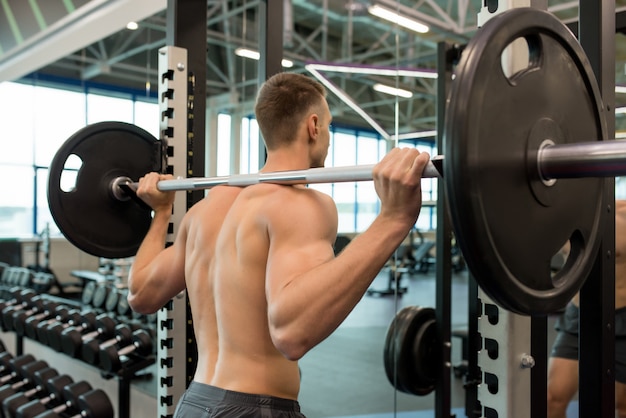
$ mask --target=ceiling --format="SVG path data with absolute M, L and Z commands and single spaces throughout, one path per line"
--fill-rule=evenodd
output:
M 42 76 L 61 77 L 83 83 L 101 83 L 145 92 L 147 82 L 157 88 L 157 50 L 165 45 L 166 21 L 165 0 L 35 0 L 27 2 L 6 0 L 2 5 L 0 20 L 0 80 L 15 78 L 15 67 Z M 474 34 L 482 1 L 478 0 L 375 0 L 380 4 L 426 23 L 431 29 L 426 35 L 403 30 L 368 13 L 368 7 L 374 0 L 285 0 L 284 57 L 296 63 L 290 71 L 306 72 L 304 64 L 312 61 L 406 68 L 436 69 L 437 44 L 442 41 L 463 44 Z M 207 0 L 207 93 L 213 105 L 225 110 L 235 107 L 251 112 L 257 85 L 257 61 L 235 56 L 235 48 L 242 47 L 258 50 L 259 29 L 257 19 L 260 0 L 218 1 Z M 428 131 L 435 128 L 436 82 L 432 79 L 405 76 L 397 78 L 370 74 L 351 74 L 326 72 L 326 76 L 388 132 Z M 329 100 L 335 122 L 369 127 L 365 120 L 336 96 L 331 94 Z M 548 0 L 548 9 L 566 23 L 577 20 L 578 1 Z M 626 37 L 618 33 L 616 40 L 616 83 L 626 85 Z M 396 85 L 412 92 L 412 98 L 402 99 L 374 91 L 371 87 L 376 83 Z M 29 15 L 34 15 L 38 25 L 31 23 L 31 36 L 22 36 L 21 42 L 11 28 L 16 25 L 27 33 Z M 62 37 L 62 46 L 36 48 L 54 37 Z M 39 13 L 16 13 L 29 5 L 40 4 Z M 124 27 L 128 20 L 137 20 L 140 26 L 134 32 Z M 626 105 L 626 93 L 616 97 L 616 105 Z M 617 10 L 626 9 L 626 0 L 616 0 Z M 63 54 L 46 60 L 46 54 L 51 51 Z M 98 10 L 96 14 L 85 14 L 89 8 Z M 10 13 L 16 23 L 11 27 Z M 24 65 L 23 60 L 36 60 Z M 623 124 L 618 117 L 618 129 Z

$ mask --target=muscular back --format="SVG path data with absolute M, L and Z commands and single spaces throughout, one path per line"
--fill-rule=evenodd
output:
M 195 239 L 198 243 L 187 250 L 187 286 L 194 315 L 194 326 L 199 352 L 197 369 L 194 380 L 231 390 L 296 399 L 299 389 L 299 373 L 297 362 L 288 360 L 276 348 L 272 340 L 268 322 L 268 304 L 266 294 L 266 269 L 270 247 L 270 227 L 276 220 L 290 222 L 291 216 L 281 217 L 281 205 L 292 208 L 301 202 L 309 207 L 318 205 L 319 193 L 299 187 L 260 184 L 243 189 L 224 214 L 208 203 L 199 216 L 223 218 L 223 223 L 207 227 L 206 233 L 213 233 L 210 228 L 218 228 L 217 239 L 208 238 L 214 234 L 202 236 L 190 225 L 187 247 Z

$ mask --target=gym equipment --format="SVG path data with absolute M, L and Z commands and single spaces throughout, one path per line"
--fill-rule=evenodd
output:
M 35 372 L 49 368 L 49 365 L 44 360 L 36 360 L 38 361 L 31 362 L 15 369 L 15 377 L 4 384 L 0 389 L 0 403 L 7 398 L 21 391 L 29 389 L 33 386 L 33 377 Z
M 470 41 L 463 52 L 452 83 L 444 133 L 446 161 L 435 157 L 424 173 L 424 177 L 433 177 L 443 172 L 456 237 L 469 268 L 487 294 L 504 307 L 516 313 L 543 315 L 562 309 L 581 287 L 589 272 L 600 242 L 600 226 L 608 212 L 600 206 L 602 190 L 599 177 L 626 174 L 626 144 L 622 141 L 608 141 L 599 90 L 589 63 L 579 43 L 567 28 L 552 14 L 532 8 L 515 8 L 490 19 Z M 138 178 L 148 171 L 139 166 L 156 166 L 163 152 L 147 134 L 124 124 L 96 124 L 79 131 L 62 146 L 51 166 L 48 194 L 51 210 L 62 232 L 81 249 L 103 256 L 127 257 L 134 254 L 147 230 L 150 216 L 134 199 L 132 178 Z M 243 186 L 265 182 L 287 184 L 371 180 L 372 165 L 207 178 L 160 181 L 160 190 L 189 190 L 209 188 L 222 184 Z M 530 53 L 529 67 L 510 77 L 505 76 L 500 63 L 501 52 L 518 37 L 527 41 Z M 63 192 L 58 179 L 70 154 L 79 155 L 83 162 L 75 190 Z M 553 277 L 549 268 L 550 259 L 568 239 L 575 248 L 563 269 Z M 118 251 L 97 243 L 107 242 L 108 235 L 115 235 Z M 138 152 L 134 142 L 151 144 L 143 147 L 145 154 Z
M 398 312 L 390 325 L 386 336 L 383 356 L 386 375 L 389 381 L 396 389 L 405 393 L 424 396 L 432 392 L 439 377 L 442 343 L 437 331 L 435 313 L 434 309 L 415 306 L 408 306 Z
M 78 396 L 77 401 L 74 405 L 75 405 L 77 412 L 75 415 L 69 416 L 69 418 L 113 418 L 114 414 L 113 405 L 105 392 L 100 389 L 95 389 Z M 49 411 L 37 416 L 39 418 L 62 418 L 58 413 L 63 411 L 56 411 L 60 408 L 56 408 L 51 411 Z
M 34 312 L 26 313 L 29 312 L 24 310 L 13 313 L 13 323 L 12 327 L 18 336 L 24 336 L 26 332 L 26 321 L 32 318 L 32 321 L 47 318 L 54 314 L 55 310 L 60 306 L 59 303 L 50 300 L 44 300 L 42 310 L 36 313 Z
M 131 344 L 120 348 L 113 346 L 108 346 L 100 350 L 99 355 L 99 364 L 102 369 L 109 372 L 116 372 L 123 368 L 124 364 L 131 360 L 131 354 L 144 357 L 151 354 L 153 350 L 152 336 L 146 331 L 142 329 L 139 329 L 133 332 L 132 337 Z
M 24 332 L 27 337 L 34 340 L 39 339 L 38 332 L 39 327 L 52 323 L 59 320 L 64 320 L 69 317 L 70 312 L 70 308 L 64 305 L 57 305 L 54 309 L 48 312 L 43 311 L 41 315 L 36 315 L 26 319 L 24 322 Z
M 56 386 L 52 386 L 52 381 L 48 381 L 47 387 L 50 393 L 50 399 L 45 403 L 32 403 L 24 406 L 17 409 L 16 414 L 16 418 L 21 417 L 25 418 L 47 416 L 61 416 L 60 413 L 68 414 L 69 413 L 73 414 L 76 408 L 74 406 L 78 404 L 78 397 L 93 390 L 90 384 L 85 381 L 81 381 L 73 383 L 71 382 L 60 389 Z M 52 409 L 47 408 L 47 406 L 52 406 Z
M 48 410 L 52 407 L 60 405 L 63 401 L 62 392 L 65 387 L 73 383 L 73 379 L 68 375 L 64 374 L 53 377 L 43 382 L 42 394 L 46 394 L 40 398 L 30 399 L 25 396 L 21 398 L 17 396 L 10 402 L 16 407 L 13 416 L 16 417 L 33 417 Z M 85 386 L 73 386 L 77 390 Z M 84 391 L 91 390 L 89 385 Z M 80 393 L 75 393 L 76 398 Z
M 61 316 L 58 311 L 56 316 L 48 321 L 43 321 L 37 324 L 36 332 L 38 341 L 48 346 L 50 343 L 49 339 L 54 337 L 50 331 L 50 329 L 55 327 L 60 324 L 61 325 L 69 323 L 78 323 L 81 319 L 81 311 L 75 308 L 71 308 L 66 311 L 61 311 Z
M 143 129 L 129 124 L 105 122 L 88 126 L 72 136 L 60 148 L 50 164 L 49 173 L 48 197 L 51 213 L 57 225 L 63 231 L 81 230 L 80 234 L 68 234 L 68 240 L 78 247 L 93 255 L 109 258 L 124 258 L 119 254 L 134 254 L 138 248 L 137 235 L 143 236 L 148 230 L 151 218 L 149 209 L 130 201 L 109 196 L 113 189 L 108 184 L 121 176 L 138 178 L 151 171 L 161 171 L 160 143 Z M 72 155 L 79 157 L 82 163 L 77 178 L 75 188 L 70 192 L 66 193 L 61 190 L 61 176 L 67 160 Z M 98 221 L 87 224 L 81 221 L 86 213 L 93 214 Z M 97 147 L 101 143 L 106 143 L 109 152 L 102 153 Z M 99 182 L 101 187 L 93 188 L 95 182 Z M 118 152 L 124 148 L 127 152 Z
M 14 381 L 19 377 L 20 369 L 25 366 L 36 361 L 36 360 L 33 356 L 29 354 L 7 359 L 5 356 L 3 359 L 3 363 L 5 364 L 4 373 L 0 378 L 0 386 Z
M 38 313 L 30 315 L 24 315 L 23 311 L 17 312 L 14 315 L 13 329 L 18 336 L 22 336 L 27 335 L 27 329 L 29 325 L 35 323 L 51 318 L 61 306 L 59 303 L 51 300 L 46 300 L 44 303 L 43 309 Z
M 57 322 L 49 326 L 47 332 L 47 342 L 48 346 L 59 352 L 63 350 L 63 334 L 69 330 L 76 330 L 80 333 L 95 329 L 98 323 L 96 313 L 90 310 L 85 311 L 81 311 L 79 316 L 71 317 L 67 322 Z
M 24 391 L 24 387 L 18 388 L 12 388 L 5 391 L 0 391 L 0 399 L 2 403 L 2 411 L 4 417 L 13 417 L 18 407 L 26 403 L 34 397 L 43 392 L 45 392 L 45 385 L 48 380 L 58 376 L 56 369 L 50 367 L 46 367 L 35 372 L 32 376 L 29 383 L 32 388 Z
M 116 321 L 108 313 L 104 313 L 97 316 L 95 322 L 94 328 L 84 327 L 82 329 L 76 328 L 69 328 L 63 331 L 61 335 L 61 348 L 64 353 L 73 357 L 77 357 L 79 356 L 82 345 L 91 340 L 95 341 L 99 345 L 98 341 L 107 339 L 113 336 L 116 325 Z
M 32 297 L 29 301 L 24 301 L 21 303 L 15 304 L 7 307 L 2 310 L 2 329 L 6 332 L 13 331 L 14 319 L 16 314 L 23 313 L 27 316 L 37 314 L 35 313 L 42 312 L 45 308 L 45 299 L 40 295 Z
M 126 324 L 120 324 L 115 326 L 113 336 L 107 340 L 103 341 L 104 337 L 94 337 L 84 340 L 81 349 L 81 359 L 89 364 L 98 365 L 100 361 L 100 352 L 108 347 L 118 347 L 128 345 L 132 340 L 132 336 L 133 330 Z

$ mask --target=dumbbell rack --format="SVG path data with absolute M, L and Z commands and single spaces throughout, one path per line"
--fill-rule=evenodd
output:
M 152 355 L 146 357 L 133 354 L 128 355 L 132 360 L 126 363 L 119 370 L 109 371 L 104 370 L 94 365 L 87 364 L 62 353 L 54 350 L 53 353 L 66 358 L 70 361 L 75 361 L 79 364 L 84 364 L 84 366 L 98 371 L 103 380 L 117 379 L 117 415 L 121 418 L 127 418 L 131 416 L 131 384 L 133 380 L 142 376 L 138 373 L 155 363 L 155 357 Z M 32 339 L 9 330 L 5 330 L 0 337 L 7 343 L 8 352 L 13 351 L 16 356 L 24 354 L 24 342 Z M 72 308 L 81 309 L 86 307 L 84 303 L 59 297 L 52 295 L 43 295 L 46 299 Z M 8 298 L 8 291 L 10 287 L 15 288 L 12 284 L 6 286 L 0 283 L 0 301 Z M 32 340 L 34 343 L 34 351 L 39 351 L 40 341 Z M 52 350 L 52 348 L 42 345 L 43 350 L 48 349 Z M 42 358 L 47 358 L 50 356 L 44 354 Z

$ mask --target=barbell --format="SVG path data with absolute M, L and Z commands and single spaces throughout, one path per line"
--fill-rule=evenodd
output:
M 515 8 L 490 19 L 477 33 L 463 50 L 447 100 L 444 136 L 444 156 L 435 156 L 425 170 L 424 177 L 442 176 L 456 238 L 471 272 L 486 293 L 503 307 L 520 314 L 543 315 L 563 308 L 580 288 L 589 273 L 599 247 L 606 210 L 602 205 L 604 178 L 626 174 L 626 143 L 619 141 L 607 141 L 606 124 L 598 87 L 589 63 L 579 43 L 568 29 L 551 13 L 529 8 Z M 151 171 L 162 171 L 163 143 L 136 126 L 118 122 L 102 122 L 82 128 L 63 144 L 52 160 L 49 173 L 48 196 L 52 216 L 67 239 L 86 252 L 100 257 L 119 258 L 134 256 L 151 223 L 151 210 L 136 201 L 134 180 Z M 371 180 L 373 165 L 213 177 L 164 180 L 157 184 L 162 191 L 206 189 L 220 185 L 246 186 L 265 182 L 288 184 Z M 506 75 L 501 64 L 502 52 L 514 41 L 521 38 L 527 42 L 529 54 L 528 66 L 511 76 Z M 72 190 L 63 192 L 60 181 L 70 155 L 77 155 L 82 162 Z M 565 266 L 555 275 L 550 268 L 551 257 L 569 240 L 572 249 Z

